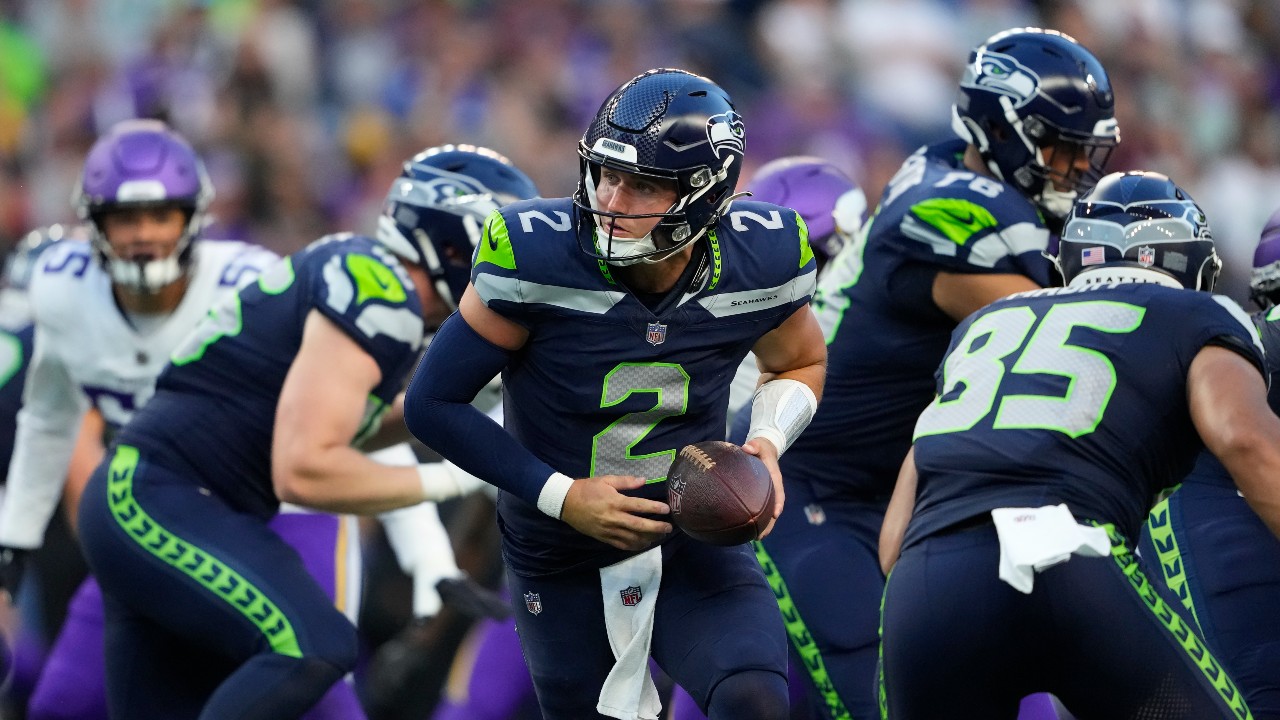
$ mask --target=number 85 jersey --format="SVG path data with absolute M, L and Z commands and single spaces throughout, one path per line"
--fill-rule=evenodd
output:
M 1238 352 L 1262 370 L 1264 351 L 1250 320 L 1234 302 L 1222 296 L 1149 284 L 1122 284 L 1039 290 L 998 301 L 969 317 L 956 330 L 938 374 L 938 398 L 921 414 L 915 429 L 915 460 L 919 474 L 916 511 L 905 544 L 999 507 L 1036 507 L 1064 502 L 1078 518 L 1116 524 L 1117 529 L 1134 539 L 1156 493 L 1182 480 L 1203 446 L 1190 417 L 1186 381 L 1192 360 L 1205 345 L 1219 345 Z
M 816 268 L 804 224 L 793 210 L 759 202 L 737 201 L 694 251 L 690 267 L 670 295 L 642 302 L 613 276 L 616 269 L 579 251 L 579 238 L 592 243 L 593 224 L 579 215 L 569 198 L 532 200 L 509 205 L 490 217 L 474 258 L 472 282 L 480 298 L 492 310 L 530 330 L 528 340 L 503 371 L 505 427 L 521 444 L 558 471 L 576 479 L 609 474 L 643 476 L 649 484 L 632 493 L 665 501 L 667 469 L 685 443 L 724 438 L 730 382 L 737 367 L 757 340 L 807 304 L 815 285 Z M 623 555 L 505 493 L 498 503 L 507 538 L 506 557 L 517 572 L 536 574 L 588 563 L 604 566 Z

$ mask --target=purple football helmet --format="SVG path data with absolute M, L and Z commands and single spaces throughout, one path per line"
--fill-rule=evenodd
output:
M 817 157 L 803 156 L 790 156 L 772 160 L 759 168 L 747 188 L 755 199 L 791 208 L 797 211 L 808 228 L 809 242 L 820 264 L 835 256 L 861 229 L 867 208 L 866 196 L 858 184 L 832 163 Z
M 88 154 L 72 200 L 79 215 L 91 227 L 91 240 L 113 283 L 139 293 L 153 293 L 184 276 L 189 271 L 193 244 L 205 223 L 205 214 L 214 193 L 203 164 L 187 141 L 158 120 L 127 120 L 116 124 L 92 146 Z M 106 238 L 101 223 L 103 215 L 118 209 L 176 206 L 186 212 L 187 222 L 174 252 L 164 259 L 148 256 L 125 258 L 119 257 Z
M 1053 30 L 1018 28 L 995 34 L 970 53 L 953 110 L 953 130 L 976 148 L 992 173 L 1017 188 L 1044 212 L 1051 222 L 1064 220 L 1076 198 L 1091 189 L 1101 177 L 1106 162 L 1120 137 L 1114 113 L 1114 97 L 1106 71 L 1095 56 L 1069 36 Z M 1071 165 L 1066 175 L 1053 170 L 1054 154 L 1070 153 Z M 1087 158 L 1089 170 L 1081 172 L 1075 162 Z M 1054 182 L 1067 188 L 1058 191 Z
M 394 253 L 420 265 L 427 271 L 439 296 L 451 310 L 455 309 L 470 279 L 471 260 L 487 217 L 495 210 L 513 201 L 536 197 L 538 193 L 531 179 L 501 154 L 484 147 L 461 144 L 432 147 L 422 151 L 405 163 L 401 174 L 392 184 L 378 222 L 377 239 Z
M 1270 217 L 1262 230 L 1253 258 L 1250 280 L 1250 298 L 1263 309 L 1268 309 L 1280 302 L 1280 210 L 1276 210 Z

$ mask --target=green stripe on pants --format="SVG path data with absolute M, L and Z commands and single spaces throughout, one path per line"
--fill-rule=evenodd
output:
M 296 658 L 302 656 L 295 632 L 285 615 L 245 578 L 217 559 L 173 535 L 150 517 L 137 502 L 133 494 L 133 481 L 140 454 L 134 446 L 119 445 L 111 461 L 108 478 L 108 503 L 113 516 L 124 531 L 149 553 L 182 572 L 219 597 L 246 617 L 263 633 L 275 653 Z

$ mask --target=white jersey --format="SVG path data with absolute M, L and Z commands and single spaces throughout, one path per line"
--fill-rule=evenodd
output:
M 217 299 L 250 281 L 278 257 L 264 248 L 239 242 L 200 240 L 194 243 L 190 283 L 177 309 L 165 317 L 131 322 L 114 301 L 110 278 L 94 257 L 89 243 L 61 242 L 42 255 L 30 284 L 29 299 L 35 326 L 34 350 L 28 371 L 8 478 L 6 500 L 0 508 L 0 545 L 37 548 L 58 501 L 84 412 L 95 406 L 109 425 L 121 428 L 153 394 L 156 380 L 176 346 L 206 314 Z

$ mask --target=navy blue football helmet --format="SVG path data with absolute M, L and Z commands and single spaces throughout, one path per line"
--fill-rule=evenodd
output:
M 1114 97 L 1107 73 L 1095 56 L 1069 36 L 1056 31 L 1033 28 L 1015 28 L 994 35 L 970 53 L 953 110 L 953 128 L 959 136 L 974 145 L 993 174 L 1016 187 L 1042 210 L 1051 222 L 1064 219 L 1076 198 L 1090 189 L 1102 175 L 1106 161 L 1120 138 L 1114 111 Z M 1054 164 L 1063 165 L 1063 152 L 1069 156 L 1066 173 L 1053 170 Z M 1088 170 L 1081 170 L 1081 160 L 1087 160 Z
M 1081 273 L 1089 273 L 1089 283 L 1126 282 L 1157 282 L 1195 290 L 1212 291 L 1221 267 L 1205 214 L 1192 198 L 1166 176 L 1155 172 L 1132 171 L 1107 175 L 1099 181 L 1094 189 L 1076 202 L 1064 228 L 1055 262 L 1068 285 Z
M 745 133 L 743 121 L 726 92 L 707 78 L 678 69 L 656 69 L 645 72 L 622 85 L 606 99 L 579 144 L 580 182 L 574 198 L 576 206 L 600 228 L 602 217 L 621 217 L 599 209 L 596 192 L 602 166 L 677 184 L 677 200 L 667 212 L 626 217 L 661 218 L 652 232 L 642 239 L 616 238 L 605 232 L 593 246 L 580 234 L 580 246 L 586 254 L 619 266 L 647 260 L 658 261 L 702 237 L 718 220 L 732 199 L 742 165 Z
M 438 294 L 451 309 L 455 308 L 469 281 L 472 255 L 480 239 L 486 218 L 500 207 L 514 201 L 536 197 L 538 193 L 533 181 L 504 156 L 488 148 L 459 144 L 428 148 L 406 162 L 400 177 L 393 181 L 378 223 L 377 239 L 397 255 L 422 266 L 429 274 Z

